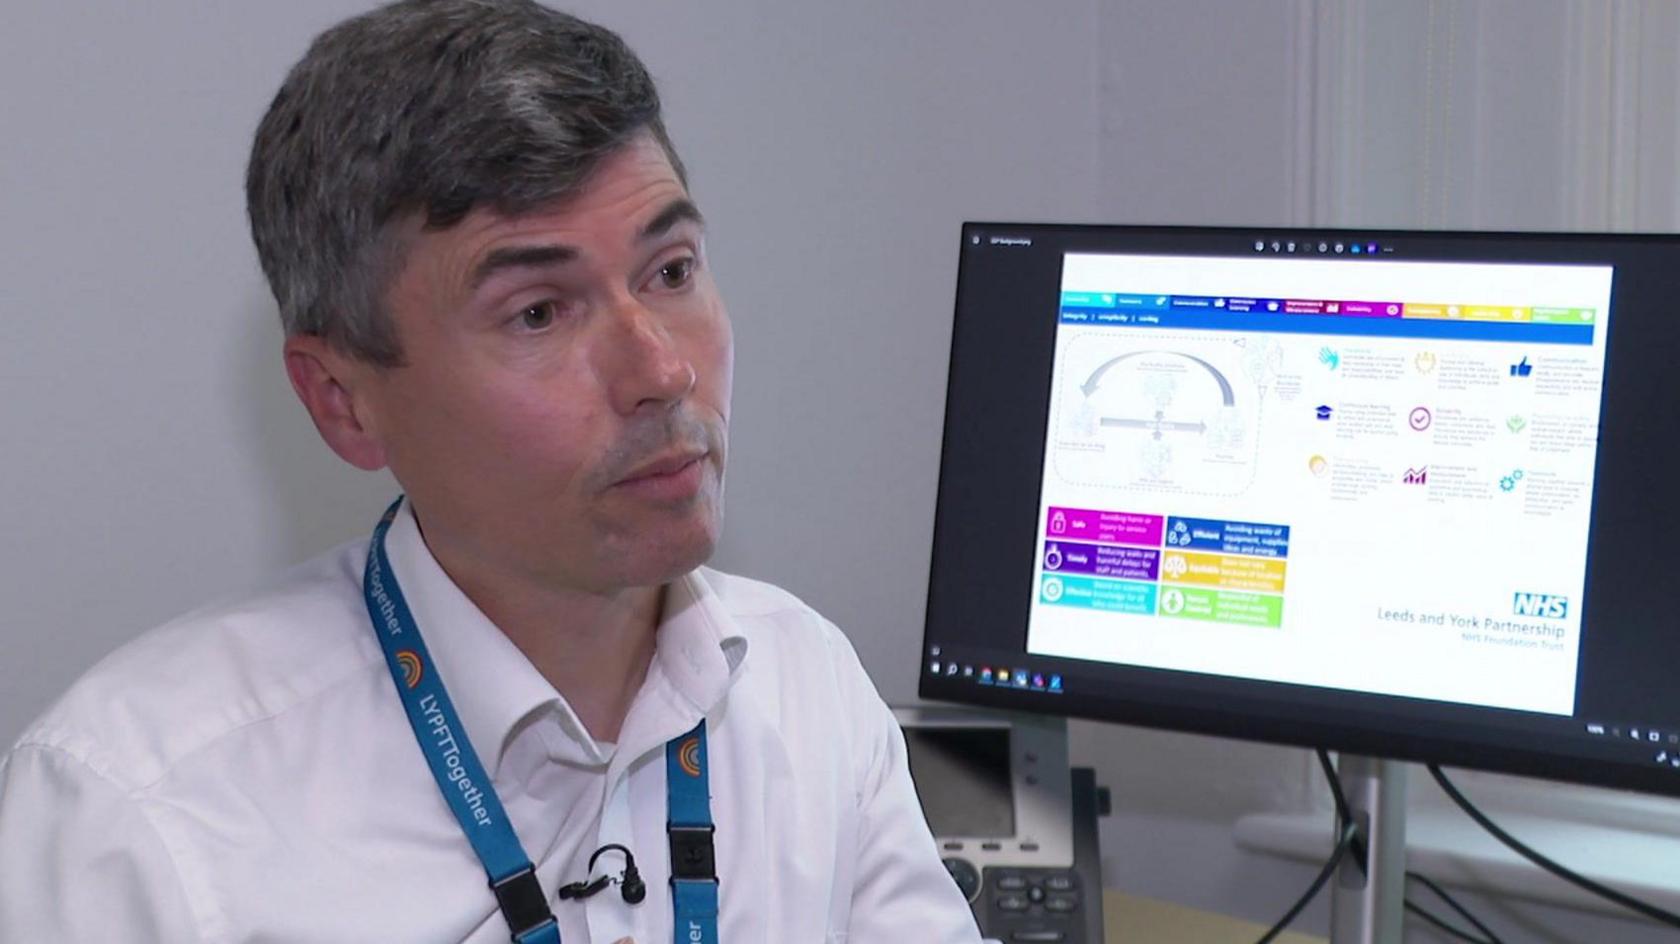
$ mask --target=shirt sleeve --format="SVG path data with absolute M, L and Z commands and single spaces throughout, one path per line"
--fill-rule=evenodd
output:
M 60 749 L 24 743 L 0 760 L 0 941 L 100 942 L 104 944 L 186 944 L 202 941 L 172 859 L 141 807 L 130 795 Z
M 858 857 L 848 933 L 851 942 L 908 941 L 930 944 L 975 944 L 982 939 L 970 907 L 943 865 L 910 778 L 905 740 L 897 721 L 868 678 L 849 643 L 844 645 L 842 673 L 852 675 L 847 690 L 858 731 L 859 818 Z

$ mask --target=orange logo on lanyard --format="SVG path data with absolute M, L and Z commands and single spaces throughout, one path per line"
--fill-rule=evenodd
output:
M 697 778 L 701 775 L 700 762 L 700 745 L 698 737 L 690 737 L 681 744 L 678 753 L 679 765 L 688 776 Z
M 402 672 L 405 685 L 410 689 L 415 688 L 421 680 L 423 673 L 423 666 L 419 656 L 415 651 L 406 649 L 397 651 L 395 658 Z

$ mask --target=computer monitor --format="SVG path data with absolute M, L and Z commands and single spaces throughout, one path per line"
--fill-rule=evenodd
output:
M 920 690 L 924 698 L 1143 725 L 1680 795 L 1680 498 L 1680 239 L 1654 236 L 1318 231 L 969 223 L 962 239 Z

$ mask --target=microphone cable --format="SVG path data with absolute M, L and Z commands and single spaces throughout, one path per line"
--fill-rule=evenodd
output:
M 587 871 L 593 873 L 597 862 L 604 853 L 616 850 L 624 855 L 626 863 L 621 876 L 615 880 L 608 874 L 563 885 L 558 892 L 558 896 L 561 900 L 590 898 L 614 882 L 620 885 L 622 899 L 626 904 L 635 905 L 642 902 L 646 895 L 646 887 L 635 865 L 632 853 L 622 845 L 614 843 L 597 848 L 588 860 Z

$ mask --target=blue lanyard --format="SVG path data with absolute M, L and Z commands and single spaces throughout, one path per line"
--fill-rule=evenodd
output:
M 403 596 L 385 550 L 385 537 L 404 499 L 399 497 L 387 510 L 372 535 L 364 577 L 364 598 L 394 683 L 417 740 L 443 796 L 483 865 L 515 944 L 561 944 L 558 927 L 530 861 L 513 830 L 491 782 L 469 741 Z M 717 944 L 718 888 L 709 797 L 706 728 L 704 718 L 691 731 L 667 743 L 668 817 L 674 921 L 673 944 Z

